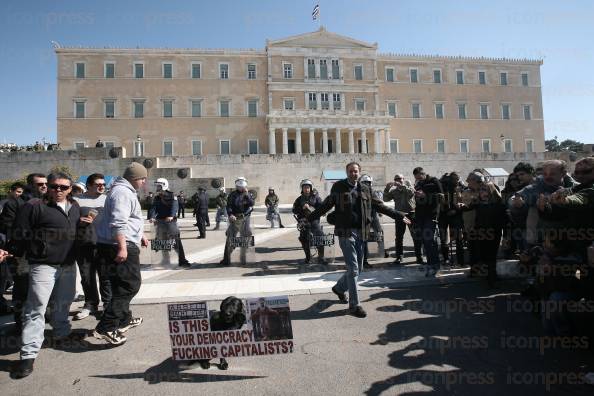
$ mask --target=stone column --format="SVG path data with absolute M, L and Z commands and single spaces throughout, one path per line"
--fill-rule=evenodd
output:
M 380 129 L 375 127 L 374 140 L 375 153 L 382 153 L 381 147 L 380 136 Z
M 275 128 L 271 127 L 269 129 L 269 154 L 276 154 L 276 149 L 275 132 Z
M 337 153 L 341 153 L 341 131 L 340 127 L 336 127 L 335 132 L 335 152 Z
M 384 129 L 385 135 L 385 152 L 387 153 L 391 153 L 391 147 L 390 142 L 391 138 L 390 133 L 390 129 L 389 127 Z
M 295 142 L 296 150 L 296 154 L 302 154 L 301 132 L 301 128 L 296 128 L 296 135 Z
M 288 154 L 288 128 L 282 128 L 282 146 L 283 154 Z
M 355 153 L 354 134 L 354 128 L 350 128 L 348 129 L 349 133 L 348 138 L 349 152 L 350 154 L 354 154 Z
M 315 128 L 309 128 L 309 140 L 310 154 L 315 154 L 315 136 L 314 134 Z
M 328 137 L 327 128 L 323 128 L 322 131 L 322 144 L 323 152 L 324 154 L 328 153 Z
M 366 132 L 366 128 L 361 128 L 360 132 L 361 148 L 361 153 L 367 153 L 367 145 Z

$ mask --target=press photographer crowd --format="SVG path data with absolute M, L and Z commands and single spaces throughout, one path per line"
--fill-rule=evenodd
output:
M 517 163 L 502 189 L 480 168 L 464 176 L 452 171 L 440 177 L 428 174 L 420 166 L 413 170 L 413 181 L 398 173 L 386 186 L 375 186 L 373 175 L 364 173 L 359 163 L 346 164 L 346 178 L 334 183 L 327 197 L 320 196 L 311 180 L 301 180 L 292 208 L 299 232 L 298 240 L 306 257 L 299 265 L 310 265 L 315 255 L 319 264 L 328 265 L 328 236 L 319 224 L 322 216 L 333 226 L 332 243 L 337 237 L 347 271 L 331 289 L 341 303 L 348 304 L 348 313 L 359 318 L 367 317 L 359 297 L 357 282 L 360 273 L 367 267 L 370 245 L 383 234 L 381 214 L 395 220 L 394 266 L 414 265 L 405 260 L 404 236 L 408 229 L 412 239 L 416 266 L 430 279 L 451 268 L 468 269 L 468 276 L 484 279 L 486 289 L 498 287 L 497 263 L 503 259 L 516 260 L 525 283 L 524 297 L 534 302 L 535 312 L 540 315 L 546 331 L 553 335 L 566 336 L 579 331 L 572 304 L 591 305 L 594 295 L 592 266 L 594 259 L 594 156 L 578 160 L 571 176 L 564 161 L 548 160 L 535 166 L 525 162 Z M 112 345 L 120 345 L 127 341 L 129 330 L 142 324 L 144 319 L 133 315 L 129 304 L 141 287 L 140 250 L 150 245 L 144 231 L 146 219 L 156 227 L 155 239 L 172 240 L 180 269 L 190 268 L 181 240 L 178 219 L 184 218 L 186 205 L 192 206 L 200 239 L 206 239 L 209 224 L 207 192 L 203 187 L 191 197 L 170 191 L 168 179 L 156 179 L 154 191 L 144 201 L 148 210 L 147 219 L 142 213 L 138 192 L 147 183 L 147 168 L 134 162 L 108 186 L 104 174 L 94 173 L 83 184 L 75 183 L 67 173 L 29 174 L 25 183 L 16 182 L 11 186 L 8 198 L 0 203 L 0 258 L 2 268 L 0 284 L 0 315 L 14 315 L 15 325 L 7 336 L 20 337 L 20 360 L 14 364 L 12 378 L 22 378 L 32 374 L 34 362 L 43 344 L 46 319 L 52 324 L 52 343 L 69 342 L 74 336 L 69 319 L 70 306 L 76 298 L 77 264 L 85 303 L 72 320 L 98 319 L 92 333 L 94 337 Z M 226 239 L 221 266 L 230 266 L 237 236 L 253 239 L 250 221 L 255 202 L 245 178 L 239 176 L 232 191 L 218 188 L 214 231 L 227 222 Z M 265 201 L 268 221 L 281 227 L 279 198 L 271 186 Z

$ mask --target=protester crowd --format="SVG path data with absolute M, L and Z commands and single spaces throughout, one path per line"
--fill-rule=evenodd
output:
M 310 264 L 312 251 L 318 255 L 318 263 L 326 264 L 323 245 L 312 244 L 313 237 L 324 237 L 318 219 L 327 214 L 327 221 L 332 225 L 345 261 L 346 272 L 332 289 L 341 303 L 349 304 L 349 313 L 357 317 L 366 317 L 357 292 L 357 279 L 368 259 L 368 243 L 384 233 L 378 217 L 383 214 L 395 220 L 394 265 L 404 264 L 404 234 L 408 231 L 412 236 L 414 257 L 427 277 L 435 277 L 440 270 L 470 265 L 469 276 L 484 278 L 489 287 L 496 287 L 498 258 L 518 259 L 527 279 L 525 296 L 536 302 L 546 330 L 558 335 L 566 335 L 576 331 L 575 322 L 568 307 L 570 302 L 591 301 L 594 293 L 593 275 L 590 271 L 594 257 L 594 156 L 577 161 L 572 178 L 564 161 L 550 159 L 534 167 L 525 161 L 517 164 L 502 190 L 479 168 L 462 178 L 456 171 L 438 177 L 427 174 L 421 166 L 413 169 L 414 180 L 407 180 L 400 172 L 383 189 L 374 187 L 372 175 L 363 174 L 360 164 L 353 162 L 346 166 L 347 178 L 336 182 L 325 200 L 319 196 L 311 180 L 303 180 L 292 210 L 298 223 L 299 241 L 305 253 L 305 264 Z M 147 169 L 139 163 L 131 163 L 107 190 L 104 175 L 97 173 L 89 176 L 84 185 L 75 183 L 68 174 L 60 173 L 27 175 L 26 184 L 14 183 L 0 210 L 0 260 L 2 267 L 0 314 L 13 313 L 16 324 L 13 334 L 21 336 L 20 360 L 11 373 L 15 379 L 30 375 L 43 342 L 46 316 L 52 325 L 52 341 L 59 343 L 72 338 L 68 316 L 76 291 L 76 264 L 80 272 L 85 304 L 72 319 L 82 320 L 92 315 L 99 319 L 92 335 L 115 346 L 126 342 L 128 330 L 142 324 L 143 318 L 132 315 L 130 303 L 141 287 L 139 250 L 148 245 L 137 191 L 146 183 Z M 156 194 L 147 196 L 148 219 L 156 225 L 158 238 L 174 240 L 180 267 L 191 267 L 185 256 L 177 220 L 184 217 L 186 201 L 192 202 L 200 238 L 206 238 L 206 228 L 209 224 L 207 190 L 201 187 L 188 201 L 182 191 L 177 194 L 169 190 L 167 179 L 156 179 Z M 229 195 L 222 187 L 215 201 L 217 206 L 215 231 L 224 220 L 229 222 L 222 265 L 230 265 L 234 237 L 251 237 L 250 218 L 254 203 L 245 178 L 239 177 Z M 278 208 L 279 198 L 271 186 L 266 201 L 267 219 L 282 226 Z M 2 295 L 9 280 L 12 284 L 12 304 L 7 304 Z

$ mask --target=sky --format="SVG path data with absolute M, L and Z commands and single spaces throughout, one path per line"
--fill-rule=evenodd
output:
M 546 138 L 571 139 L 594 144 L 594 1 L 508 0 L 450 0 L 446 1 L 426 0 L 296 0 L 292 2 L 274 0 L 228 1 L 176 0 L 85 0 L 1 0 L 0 5 L 0 143 L 30 144 L 42 138 L 54 142 L 56 138 L 56 58 L 51 45 L 52 40 L 64 46 L 166 47 L 175 48 L 264 48 L 266 39 L 276 39 L 317 30 L 320 25 L 310 17 L 314 4 L 320 3 L 321 24 L 329 31 L 364 41 L 378 43 L 381 52 L 498 57 L 542 59 L 541 78 Z

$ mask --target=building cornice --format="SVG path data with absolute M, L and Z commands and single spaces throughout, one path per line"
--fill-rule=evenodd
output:
M 408 54 L 386 53 L 378 53 L 377 60 L 380 61 L 411 61 L 431 63 L 438 62 L 444 62 L 461 61 L 467 63 L 475 63 L 480 64 L 489 63 L 512 64 L 519 64 L 540 65 L 544 64 L 542 59 L 512 58 L 503 58 L 481 57 L 458 56 L 436 55 Z
M 168 56 L 175 55 L 194 55 L 209 56 L 232 55 L 263 56 L 267 55 L 264 50 L 254 49 L 215 49 L 193 48 L 125 48 L 105 47 L 101 48 L 89 47 L 62 47 L 54 49 L 57 54 L 78 54 L 82 55 L 97 54 L 119 54 L 126 55 L 130 54 L 135 55 L 164 55 Z

